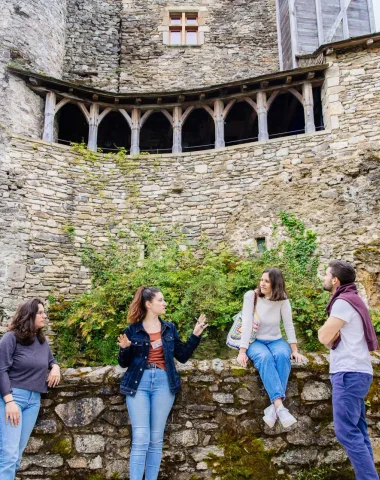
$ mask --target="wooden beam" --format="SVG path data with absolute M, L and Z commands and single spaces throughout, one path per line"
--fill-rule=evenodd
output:
M 99 116 L 99 105 L 95 103 L 90 105 L 89 124 L 88 147 L 89 151 L 97 151 L 97 138 L 98 134 Z
M 224 104 L 222 100 L 217 99 L 214 103 L 214 111 L 215 133 L 215 148 L 225 148 L 224 131 Z
M 46 96 L 45 103 L 44 129 L 42 140 L 49 142 L 53 142 L 54 132 L 54 123 L 56 103 L 56 94 L 53 92 L 48 92 Z
M 324 40 L 323 19 L 322 11 L 321 0 L 315 0 L 316 14 L 317 20 L 318 38 L 319 46 L 325 43 Z
M 173 112 L 173 138 L 172 153 L 181 153 L 182 151 L 182 107 L 174 107 Z
M 334 23 L 326 36 L 325 44 L 326 43 L 330 43 L 332 40 L 335 34 L 340 23 L 343 19 L 343 17 L 347 18 L 347 9 L 349 6 L 352 0 L 341 0 L 341 9 L 334 22 Z M 345 27 L 343 22 L 343 31 Z M 349 37 L 344 37 L 347 38 Z
M 267 112 L 268 112 L 266 92 L 259 91 L 257 95 L 257 103 L 258 125 L 259 130 L 258 141 L 264 141 L 269 139 L 268 131 Z
M 343 29 L 343 38 L 349 38 L 349 31 L 347 13 L 347 8 L 345 4 L 346 0 L 340 0 L 341 11 L 342 9 L 343 11 L 342 19 Z
M 313 94 L 312 85 L 309 83 L 304 83 L 303 88 L 303 96 L 302 94 L 303 100 L 304 109 L 305 123 L 305 133 L 311 133 L 315 132 L 314 111 Z
M 297 66 L 296 60 L 296 56 L 298 53 L 298 43 L 297 26 L 296 13 L 295 4 L 295 0 L 289 0 L 289 17 L 290 23 L 291 39 L 292 61 L 292 68 L 296 68 Z

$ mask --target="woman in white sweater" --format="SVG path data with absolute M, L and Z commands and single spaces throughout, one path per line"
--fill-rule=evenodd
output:
M 287 297 L 284 278 L 282 272 L 276 268 L 271 268 L 264 271 L 261 278 L 259 287 L 254 291 L 249 291 L 244 295 L 244 299 L 242 315 L 243 319 L 241 344 L 237 360 L 241 366 L 246 367 L 249 358 L 259 372 L 265 388 L 269 396 L 271 405 L 265 409 L 263 419 L 269 427 L 273 427 L 278 417 L 283 427 L 287 428 L 297 421 L 283 405 L 291 366 L 290 359 L 294 358 L 296 362 L 303 362 L 303 356 L 297 352 L 297 342 L 292 317 L 291 305 Z M 255 341 L 249 345 L 254 316 L 254 307 L 260 322 Z M 282 338 L 280 326 L 282 319 L 288 342 Z

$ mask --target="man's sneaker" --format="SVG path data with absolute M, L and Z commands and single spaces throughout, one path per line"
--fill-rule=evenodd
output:
M 274 426 L 277 420 L 277 417 L 276 410 L 273 404 L 272 405 L 266 408 L 264 412 L 265 414 L 263 418 L 264 422 L 271 428 Z
M 288 428 L 289 427 L 297 422 L 297 419 L 292 415 L 290 413 L 287 408 L 283 407 L 285 406 L 280 406 L 279 408 L 275 410 L 278 417 L 281 423 L 284 428 Z

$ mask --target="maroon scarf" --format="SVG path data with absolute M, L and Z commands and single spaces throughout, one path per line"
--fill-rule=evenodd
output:
M 328 314 L 330 315 L 333 304 L 338 298 L 347 302 L 358 312 L 362 319 L 364 332 L 369 351 L 374 351 L 379 348 L 377 337 L 367 308 L 363 301 L 358 294 L 356 286 L 354 283 L 350 283 L 338 287 L 334 293 L 326 309 Z M 341 340 L 339 335 L 332 347 L 333 351 L 338 346 Z

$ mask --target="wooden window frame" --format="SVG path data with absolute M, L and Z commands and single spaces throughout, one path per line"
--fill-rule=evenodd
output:
M 184 11 L 182 12 L 169 12 L 169 44 L 174 46 L 178 45 L 183 46 L 197 46 L 200 44 L 199 39 L 199 16 L 198 12 L 189 12 Z M 171 41 L 171 31 L 181 31 L 181 44 L 173 44 Z M 189 31 L 196 32 L 196 44 L 191 44 L 187 43 L 187 32 Z M 181 19 L 181 25 L 171 25 L 171 18 L 178 18 L 179 16 Z M 187 17 L 196 17 L 196 24 L 187 25 Z

